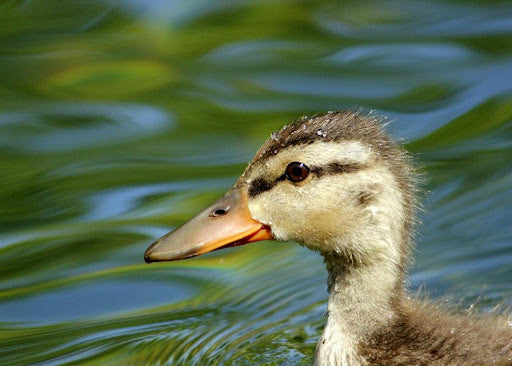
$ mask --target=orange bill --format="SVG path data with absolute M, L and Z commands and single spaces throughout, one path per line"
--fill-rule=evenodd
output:
M 178 260 L 199 255 L 223 248 L 240 245 L 263 240 L 273 239 L 269 227 L 253 219 L 250 214 L 247 204 L 247 194 L 237 189 L 233 189 L 215 203 L 198 214 L 176 230 L 165 235 L 152 244 L 145 252 L 145 262 Z

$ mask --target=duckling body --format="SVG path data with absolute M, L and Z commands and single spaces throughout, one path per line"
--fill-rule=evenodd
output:
M 329 297 L 327 322 L 318 343 L 315 364 L 319 366 L 358 365 L 459 365 L 512 364 L 512 324 L 505 318 L 480 318 L 444 313 L 435 306 L 411 300 L 404 289 L 405 272 L 411 245 L 411 233 L 414 223 L 416 179 L 407 154 L 383 132 L 381 119 L 347 111 L 300 119 L 283 129 L 266 141 L 234 186 L 225 196 L 177 230 L 161 238 L 146 250 L 146 261 L 174 260 L 186 258 L 224 247 L 268 239 L 295 241 L 323 255 L 329 275 L 328 282 Z
M 354 283 L 359 276 L 356 271 L 344 268 L 345 264 L 339 262 L 339 258 L 326 258 L 327 268 L 331 267 L 329 293 L 329 314 L 326 326 L 317 346 L 316 365 L 471 365 L 512 365 L 512 336 L 510 320 L 494 317 L 476 317 L 449 312 L 442 306 L 411 299 L 402 288 L 387 294 L 386 301 L 371 301 L 374 293 L 370 293 L 367 299 L 360 299 L 364 291 L 355 290 L 349 283 Z M 348 353 L 345 339 L 348 334 L 355 334 L 358 341 L 353 343 L 352 351 Z M 373 282 L 379 282 L 380 278 L 374 278 Z M 357 288 L 364 287 L 357 283 Z

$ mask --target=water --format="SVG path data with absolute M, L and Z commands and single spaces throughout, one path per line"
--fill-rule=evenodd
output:
M 0 359 L 2 365 L 137 365 L 144 364 L 309 365 L 324 321 L 326 275 L 321 258 L 294 244 L 266 242 L 218 252 L 187 261 L 149 265 L 143 262 L 143 251 L 156 238 L 185 221 L 228 189 L 261 143 L 275 130 L 300 115 L 351 107 L 373 110 L 394 120 L 387 129 L 406 144 L 425 173 L 423 224 L 419 230 L 410 287 L 467 307 L 474 302 L 485 311 L 512 301 L 512 5 L 505 1 L 355 1 L 337 2 L 177 1 L 171 2 L 134 0 L 73 2 L 8 0 L 0 3 L 0 152 Z

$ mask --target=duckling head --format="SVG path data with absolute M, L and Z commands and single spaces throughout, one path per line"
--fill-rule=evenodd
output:
M 225 247 L 271 238 L 283 241 L 295 241 L 322 254 L 338 256 L 351 263 L 375 262 L 383 259 L 401 264 L 408 249 L 410 228 L 413 221 L 413 178 L 407 155 L 395 145 L 383 130 L 381 120 L 374 116 L 344 111 L 309 118 L 305 117 L 285 126 L 267 140 L 230 191 L 217 202 L 203 211 L 179 229 L 161 238 L 145 251 L 146 261 L 181 259 Z

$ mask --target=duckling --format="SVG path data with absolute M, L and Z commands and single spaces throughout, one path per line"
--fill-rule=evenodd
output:
M 263 145 L 230 191 L 181 227 L 157 240 L 145 252 L 146 262 L 177 260 L 195 256 L 219 249 L 264 240 L 294 241 L 323 255 L 328 273 L 328 314 L 325 327 L 317 345 L 315 366 L 395 365 L 459 365 L 512 364 L 512 323 L 504 318 L 484 316 L 474 317 L 445 312 L 435 305 L 412 299 L 405 290 L 404 283 L 411 243 L 411 234 L 415 221 L 417 180 L 408 154 L 385 133 L 381 117 L 348 111 L 326 113 L 312 118 L 301 118 L 272 135 Z

